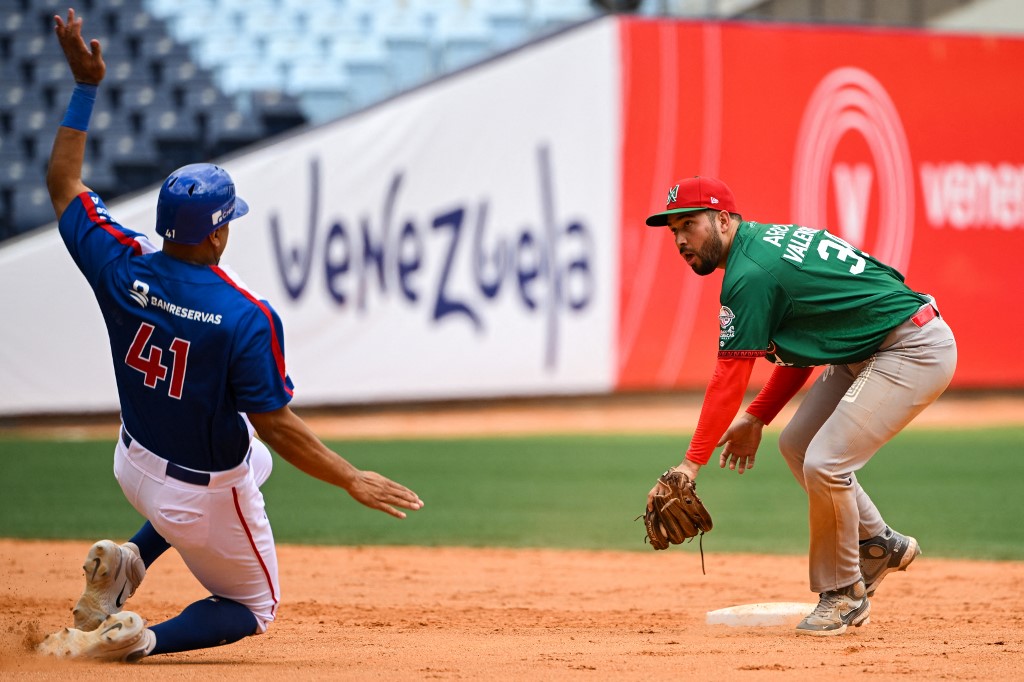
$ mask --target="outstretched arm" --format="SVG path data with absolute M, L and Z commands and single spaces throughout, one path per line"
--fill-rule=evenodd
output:
M 400 507 L 412 510 L 419 510 L 424 504 L 413 491 L 375 472 L 362 471 L 325 446 L 305 423 L 287 405 L 277 410 L 263 413 L 248 413 L 248 417 L 260 438 L 273 448 L 281 457 L 308 475 L 346 490 L 357 501 L 369 507 L 380 510 L 399 518 L 405 518 L 405 514 L 394 507 Z
M 88 47 L 81 35 L 82 19 L 76 17 L 73 9 L 69 9 L 66 24 L 59 16 L 55 16 L 55 32 L 76 83 L 67 114 L 57 132 L 52 149 L 47 175 L 47 187 L 58 220 L 67 207 L 78 194 L 89 189 L 80 178 L 84 158 L 87 126 L 97 87 L 105 75 L 105 67 L 99 42 L 93 38 Z

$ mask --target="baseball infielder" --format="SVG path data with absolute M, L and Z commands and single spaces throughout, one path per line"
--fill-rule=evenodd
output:
M 282 322 L 273 308 L 220 262 L 232 222 L 249 211 L 226 171 L 211 164 L 188 165 L 171 174 L 160 189 L 155 229 L 165 240 L 160 251 L 143 235 L 120 226 L 80 178 L 91 106 L 106 71 L 98 40 L 87 46 L 81 36 L 82 21 L 69 9 L 66 23 L 57 16 L 55 31 L 77 84 L 52 149 L 47 184 L 65 245 L 94 292 L 107 328 L 123 420 L 114 456 L 114 473 L 128 500 L 149 521 L 122 546 L 106 539 L 92 546 L 84 563 L 86 587 L 74 610 L 75 627 L 50 635 L 39 647 L 46 654 L 132 662 L 151 655 L 216 646 L 265 632 L 281 601 L 275 543 L 259 488 L 271 473 L 271 454 L 254 432 L 288 462 L 312 476 L 342 488 L 362 504 L 404 519 L 399 507 L 416 511 L 423 503 L 414 492 L 378 474 L 360 470 L 327 448 L 288 407 L 294 387 L 286 371 Z M 149 628 L 139 615 L 121 609 L 145 576 L 146 568 L 171 545 L 211 595 L 169 620 Z
M 891 530 L 855 476 L 877 451 L 945 390 L 954 372 L 957 353 L 953 335 L 932 298 L 908 288 L 899 272 L 822 229 L 745 221 L 739 216 L 731 190 L 718 179 L 694 176 L 670 188 L 665 210 L 647 218 L 648 226 L 669 226 L 677 250 L 694 272 L 703 277 L 720 268 L 725 271 L 720 298 L 720 338 L 717 365 L 707 390 L 696 430 L 679 470 L 694 480 L 716 446 L 724 446 L 718 463 L 740 473 L 752 468 L 763 430 L 805 383 L 815 365 L 827 365 L 780 436 L 779 449 L 809 499 L 810 549 L 810 588 L 820 596 L 818 605 L 796 628 L 802 634 L 837 635 L 868 622 L 870 597 L 888 572 L 906 569 L 920 551 L 916 540 Z M 778 365 L 762 390 L 735 422 L 754 362 L 760 356 Z M 660 487 L 657 483 L 648 496 L 648 506 Z

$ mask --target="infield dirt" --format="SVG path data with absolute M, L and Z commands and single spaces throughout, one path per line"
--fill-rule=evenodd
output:
M 221 648 L 151 658 L 133 666 L 52 660 L 36 655 L 31 648 L 47 633 L 71 624 L 70 611 L 81 589 L 81 563 L 90 543 L 0 540 L 4 607 L 0 613 L 0 676 L 6 679 L 78 679 L 101 674 L 104 679 L 318 679 L 631 680 L 662 679 L 725 680 L 821 680 L 847 675 L 907 680 L 1024 680 L 1024 563 L 940 560 L 923 554 L 906 573 L 890 574 L 872 601 L 871 623 L 837 638 L 798 637 L 790 627 L 735 628 L 705 625 L 706 611 L 751 602 L 816 600 L 806 589 L 806 557 L 709 554 L 705 576 L 694 544 L 661 553 L 405 547 L 279 547 L 282 600 L 278 618 L 267 634 Z M 456 410 L 447 410 L 450 421 L 441 420 L 440 411 L 307 417 L 324 436 L 371 437 L 404 433 L 437 436 L 508 432 L 672 430 L 691 426 L 689 408 L 675 404 L 658 414 L 650 404 L 610 412 L 578 405 L 557 415 L 549 408 L 532 417 L 527 406 L 505 406 L 505 415 L 464 408 L 472 419 L 458 427 Z M 129 606 L 154 623 L 175 615 L 183 606 L 206 595 L 174 552 L 168 552 L 153 568 Z M 1019 424 L 1024 416 L 1018 400 L 995 398 L 989 400 L 941 401 L 919 418 L 917 425 Z

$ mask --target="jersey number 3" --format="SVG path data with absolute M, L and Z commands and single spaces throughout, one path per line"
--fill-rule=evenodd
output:
M 168 367 L 162 363 L 164 350 L 156 345 L 148 345 L 155 327 L 147 323 L 142 323 L 136 333 L 125 360 L 126 364 L 144 375 L 144 385 L 149 388 L 156 388 L 159 382 L 165 380 L 168 375 Z M 168 394 L 172 398 L 181 400 L 190 341 L 175 337 L 171 343 L 169 349 L 172 356 Z

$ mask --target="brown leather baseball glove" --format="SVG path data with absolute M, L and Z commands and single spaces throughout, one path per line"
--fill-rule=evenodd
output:
M 712 518 L 695 491 L 695 484 L 683 473 L 674 469 L 668 469 L 659 479 L 658 491 L 654 496 L 649 507 L 644 514 L 647 536 L 652 547 L 657 550 L 667 549 L 670 544 L 679 544 L 698 535 L 708 532 L 712 529 Z

